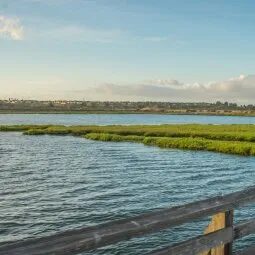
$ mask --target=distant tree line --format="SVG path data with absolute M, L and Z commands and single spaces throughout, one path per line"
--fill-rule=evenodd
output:
M 120 101 L 71 101 L 63 100 L 47 101 L 27 100 L 11 99 L 6 100 L 0 100 L 0 110 L 3 111 L 67 111 L 65 112 L 72 111 L 123 111 L 166 111 L 166 112 L 182 110 L 187 112 L 204 111 L 208 111 L 212 112 L 219 111 L 255 111 L 255 105 L 250 104 L 246 105 L 237 105 L 236 103 L 226 102 L 222 102 L 218 101 L 214 103 L 198 102 L 160 102 L 146 101 L 142 102 Z

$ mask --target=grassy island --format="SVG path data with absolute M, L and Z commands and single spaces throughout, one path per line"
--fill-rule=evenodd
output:
M 151 145 L 166 148 L 172 148 L 194 150 L 200 150 L 234 154 L 255 156 L 255 125 L 243 125 L 235 124 L 231 125 L 191 124 L 164 124 L 162 125 L 122 125 L 100 126 L 91 125 L 89 126 L 73 126 L 51 125 L 0 125 L 0 131 L 7 132 L 19 131 L 26 135 L 70 135 L 79 136 L 87 139 L 103 141 L 122 142 L 138 142 L 147 145 Z

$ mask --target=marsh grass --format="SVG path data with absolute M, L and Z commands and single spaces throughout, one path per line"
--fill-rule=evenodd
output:
M 52 125 L 0 125 L 0 131 L 2 132 L 6 132 L 21 131 L 25 131 L 31 129 L 45 129 L 51 126 Z
M 164 138 L 145 138 L 143 142 L 144 144 L 151 145 L 155 145 L 164 148 L 175 148 L 179 149 L 198 150 L 202 150 L 232 154 L 246 155 L 250 155 L 254 156 L 255 154 L 255 143 L 243 142 L 221 141 L 210 140 L 202 138 L 168 138 L 162 137 Z
M 93 140 L 120 142 L 124 141 L 129 142 L 140 142 L 146 145 L 152 145 L 164 148 L 172 148 L 194 150 L 202 150 L 243 155 L 251 155 L 255 156 L 255 125 L 220 125 L 182 124 L 174 125 L 169 124 L 165 125 L 125 125 L 97 126 L 93 125 L 87 126 L 74 126 L 52 125 L 10 125 L 0 126 L 0 131 L 23 131 L 24 134 L 29 135 L 42 135 L 46 134 L 51 135 L 68 135 L 81 136 Z
M 83 136 L 84 138 L 94 140 L 106 141 L 121 142 L 127 141 L 130 142 L 143 142 L 144 138 L 143 136 L 139 136 L 131 135 L 124 136 L 113 134 L 95 133 L 90 133 L 88 134 Z
M 25 130 L 23 133 L 23 134 L 28 135 L 42 135 L 46 134 L 53 135 L 66 135 L 72 132 L 71 131 L 71 130 L 66 127 L 62 126 L 50 126 L 48 127 L 43 129 L 39 128 L 34 128 Z
M 95 133 L 91 133 L 84 136 L 85 138 L 93 140 L 105 141 L 122 142 L 128 141 L 129 142 L 140 142 L 146 145 L 150 145 L 157 146 L 163 148 L 170 148 L 192 150 L 201 150 L 231 154 L 234 154 L 250 156 L 255 156 L 255 143 L 243 142 L 220 141 L 210 140 L 202 138 L 179 138 L 157 137 L 131 136 L 125 136 L 110 134 Z

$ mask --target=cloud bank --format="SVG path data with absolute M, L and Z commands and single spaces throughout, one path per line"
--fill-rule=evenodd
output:
M 91 99 L 104 100 L 142 100 L 165 101 L 204 101 L 213 102 L 217 100 L 226 101 L 231 101 L 241 103 L 254 103 L 255 87 L 255 75 L 251 75 L 247 76 L 241 76 L 222 81 L 203 84 L 199 83 L 183 83 L 174 79 L 162 79 L 148 80 L 139 84 L 131 84 L 121 85 L 110 83 L 103 84 L 93 88 L 87 89 L 84 91 Z
M 184 83 L 175 79 L 152 79 L 136 84 L 128 84 L 104 83 L 90 86 L 90 82 L 78 80 L 67 80 L 60 77 L 51 77 L 38 79 L 32 79 L 24 81 L 18 80 L 6 81 L 0 82 L 5 85 L 0 87 L 0 94 L 5 98 L 11 97 L 49 100 L 47 99 L 88 100 L 113 101 L 160 101 L 183 102 L 209 102 L 224 101 L 235 102 L 239 104 L 255 104 L 254 98 L 255 92 L 255 75 L 243 76 L 228 79 L 221 81 L 205 83 Z M 16 84 L 16 87 L 9 84 Z
M 23 40 L 24 38 L 24 29 L 17 18 L 8 18 L 4 16 L 0 16 L 0 35 L 9 37 L 10 38 L 14 40 Z

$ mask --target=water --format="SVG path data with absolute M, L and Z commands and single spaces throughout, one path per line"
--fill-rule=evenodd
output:
M 255 157 L 236 156 L 206 152 L 185 151 L 172 149 L 162 149 L 135 143 L 117 143 L 92 141 L 81 138 L 66 136 L 24 136 L 20 133 L 0 133 L 0 243 L 49 235 L 60 231 L 87 226 L 127 217 L 157 209 L 181 204 L 239 190 L 254 184 L 255 176 Z M 164 246 L 201 234 L 209 219 L 204 219 L 158 233 L 105 247 L 87 254 L 143 254 Z M 70 125 L 75 124 L 118 124 L 126 122 L 125 117 L 129 119 L 129 124 L 144 123 L 153 123 L 153 115 L 147 115 L 111 115 L 104 116 L 86 115 L 79 115 L 78 121 L 74 115 L 37 115 L 40 119 L 33 119 L 33 115 L 0 115 L 0 123 L 22 123 L 54 123 Z M 255 214 L 255 207 L 251 205 L 235 211 L 235 222 L 252 218 Z M 159 119 L 169 118 L 173 122 L 187 122 L 186 116 L 174 116 L 156 115 L 154 123 L 160 123 Z M 223 121 L 221 117 L 206 117 L 198 116 L 194 119 L 189 116 L 191 122 L 197 122 L 199 118 L 216 123 Z M 235 247 L 239 248 L 255 242 L 255 236 L 251 236 L 240 242 Z M 244 117 L 242 121 L 253 119 Z
M 48 124 L 71 125 L 85 125 L 90 124 L 101 125 L 124 124 L 156 124 L 179 123 L 183 124 L 185 123 L 216 124 L 255 124 L 255 117 L 224 116 L 217 116 L 195 115 L 175 115 L 153 114 L 0 114 L 0 124 Z

